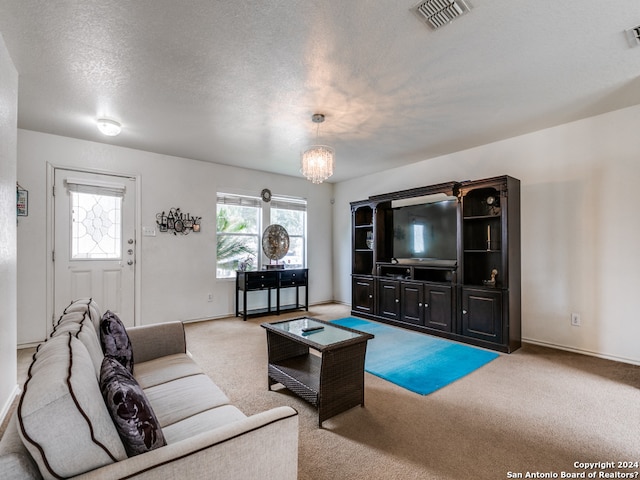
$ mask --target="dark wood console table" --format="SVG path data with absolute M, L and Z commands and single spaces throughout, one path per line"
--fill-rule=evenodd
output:
M 279 315 L 281 311 L 302 309 L 308 310 L 308 269 L 291 269 L 248 271 L 236 271 L 236 303 L 235 316 L 242 316 L 245 321 L 248 316 L 267 315 L 275 313 Z M 247 293 L 251 291 L 266 291 L 267 297 L 267 308 L 248 309 Z M 281 289 L 295 288 L 295 304 L 281 305 Z M 272 305 L 271 290 L 276 290 L 276 304 L 274 310 Z M 300 287 L 304 287 L 304 305 L 300 300 Z M 240 292 L 242 292 L 242 308 L 240 308 Z

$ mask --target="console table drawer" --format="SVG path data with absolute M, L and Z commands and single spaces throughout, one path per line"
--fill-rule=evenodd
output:
M 290 271 L 285 271 L 280 272 L 280 286 L 284 287 L 288 286 L 307 285 L 306 270 Z
M 278 277 L 276 272 L 261 272 L 259 273 L 247 275 L 246 280 L 246 286 L 247 290 L 252 290 L 264 288 L 273 288 L 277 286 L 277 281 Z

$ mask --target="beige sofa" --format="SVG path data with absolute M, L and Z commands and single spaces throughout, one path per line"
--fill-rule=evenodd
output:
M 230 403 L 228 398 L 192 359 L 187 350 L 183 325 L 179 322 L 136 327 L 127 330 L 134 357 L 133 376 L 142 389 L 159 423 L 166 445 L 134 456 L 128 456 L 107 408 L 100 389 L 100 367 L 103 357 L 99 334 L 100 311 L 90 299 L 73 302 L 61 316 L 51 337 L 37 348 L 18 406 L 0 443 L 0 478 L 4 480 L 46 478 L 110 479 L 123 478 L 148 479 L 297 479 L 298 437 L 298 413 L 290 407 L 279 407 L 248 417 Z

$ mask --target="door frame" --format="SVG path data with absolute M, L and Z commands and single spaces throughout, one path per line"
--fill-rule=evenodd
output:
M 55 201 L 53 192 L 56 169 L 86 173 L 116 176 L 135 180 L 136 192 L 134 209 L 135 213 L 134 227 L 135 233 L 135 239 L 134 292 L 134 326 L 140 325 L 141 261 L 141 188 L 141 175 L 97 169 L 68 166 L 46 162 L 46 175 L 47 193 L 46 198 L 47 202 L 46 209 L 46 256 L 47 260 L 46 281 L 46 317 L 52 321 L 47 321 L 46 328 L 46 337 L 50 335 L 53 328 L 53 323 L 63 312 L 54 312 L 54 267 L 53 254 L 55 243 L 55 233 L 54 229 L 55 221 L 54 203 Z M 109 306 L 99 305 L 103 314 Z

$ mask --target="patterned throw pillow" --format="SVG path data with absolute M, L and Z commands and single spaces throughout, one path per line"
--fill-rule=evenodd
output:
M 129 337 L 123 324 L 117 315 L 111 311 L 107 310 L 103 316 L 100 325 L 100 340 L 103 352 L 105 356 L 110 356 L 116 359 L 131 373 L 133 373 L 134 363 L 132 348 Z
M 130 373 L 118 360 L 107 356 L 103 361 L 100 376 L 100 386 L 105 402 L 128 455 L 130 457 L 164 446 L 166 442 L 158 421 L 142 389 Z

